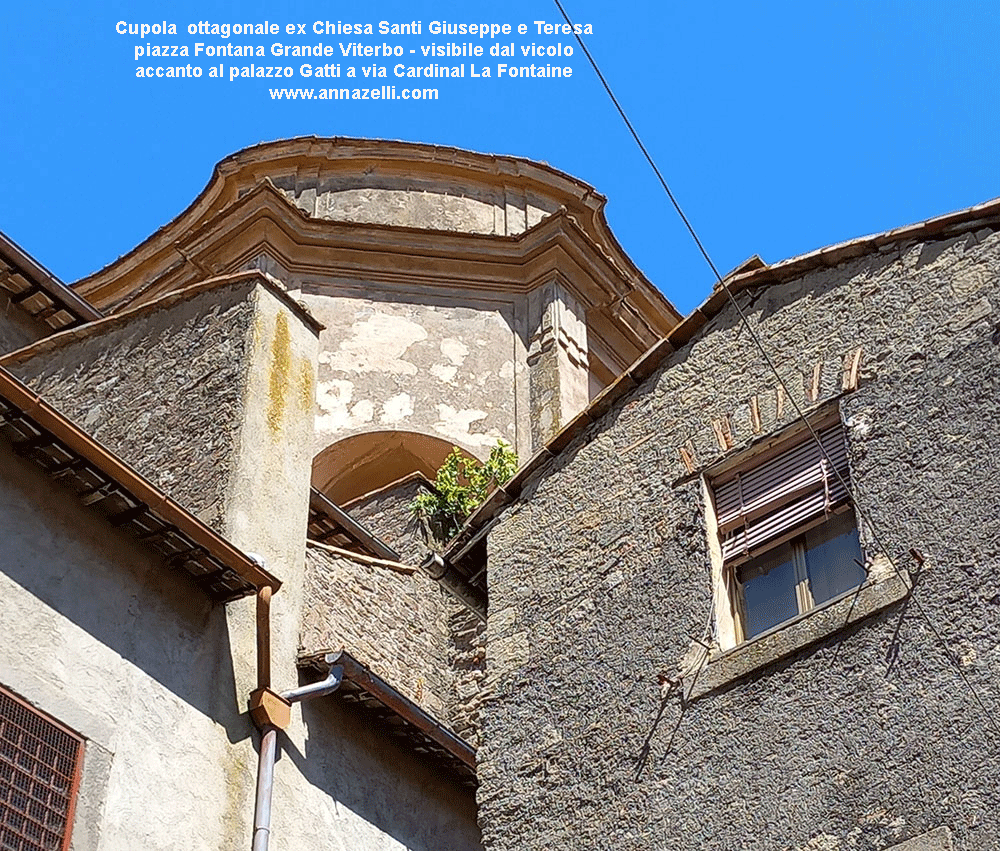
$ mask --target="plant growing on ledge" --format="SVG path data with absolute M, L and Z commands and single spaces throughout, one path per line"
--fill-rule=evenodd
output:
M 438 539 L 445 542 L 456 534 L 467 517 L 484 502 L 491 489 L 496 486 L 501 486 L 511 479 L 518 466 L 517 454 L 504 441 L 499 441 L 491 450 L 488 460 L 484 464 L 462 453 L 456 446 L 437 470 L 433 491 L 421 493 L 410 503 L 410 510 L 414 516 L 426 521 Z

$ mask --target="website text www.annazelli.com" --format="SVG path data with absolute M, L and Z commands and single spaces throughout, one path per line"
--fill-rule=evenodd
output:
M 269 89 L 271 99 L 307 100 L 438 100 L 439 92 L 438 88 L 405 88 L 399 89 L 395 86 L 386 85 L 376 88 L 321 88 L 317 89 L 291 88 Z

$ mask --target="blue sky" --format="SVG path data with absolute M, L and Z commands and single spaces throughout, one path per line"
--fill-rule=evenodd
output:
M 157 41 L 192 44 L 185 25 L 197 21 L 424 21 L 516 23 L 560 19 L 552 0 L 491 2 L 432 1 L 341 3 L 202 0 L 164 4 L 57 2 L 8 4 L 0 71 L 4 83 L 0 145 L 0 227 L 65 281 L 72 281 L 112 261 L 185 208 L 206 183 L 217 160 L 250 143 L 297 135 L 371 136 L 442 144 L 539 159 L 589 182 L 608 198 L 607 216 L 618 238 L 651 280 L 685 313 L 710 291 L 713 279 L 582 55 L 574 56 L 571 80 L 470 81 L 448 85 L 437 103 L 281 102 L 269 99 L 265 82 L 136 80 L 133 37 L 115 34 L 115 22 L 175 22 L 181 34 Z M 594 26 L 588 45 L 717 263 L 724 272 L 756 252 L 770 262 L 846 239 L 916 221 L 1000 196 L 1000 122 L 995 81 L 1000 28 L 1000 4 L 908 2 L 617 3 L 564 0 L 571 17 Z M 551 36 L 532 39 L 540 43 L 572 42 Z

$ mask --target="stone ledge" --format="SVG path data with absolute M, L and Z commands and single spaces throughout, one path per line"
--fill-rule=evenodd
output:
M 951 830 L 946 826 L 942 826 L 931 831 L 891 847 L 886 851 L 952 851 Z
M 857 589 L 834 599 L 823 605 L 730 650 L 710 656 L 706 664 L 697 671 L 684 677 L 684 691 L 687 699 L 695 699 L 726 686 L 743 677 L 795 653 L 903 599 L 910 593 L 912 586 L 908 575 L 904 570 L 902 576 L 893 575 L 868 581 Z

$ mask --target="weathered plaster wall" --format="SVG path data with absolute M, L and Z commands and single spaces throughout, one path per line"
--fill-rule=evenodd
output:
M 15 350 L 41 339 L 51 333 L 51 329 L 32 319 L 19 307 L 11 302 L 9 297 L 0 290 L 0 354 L 4 354 Z
M 863 347 L 860 389 L 842 399 L 857 495 L 888 553 L 902 568 L 916 567 L 907 551 L 916 547 L 928 559 L 911 601 L 904 601 L 787 658 L 684 705 L 675 692 L 662 699 L 657 676 L 674 674 L 710 621 L 710 571 L 701 484 L 686 478 L 678 449 L 684 447 L 701 467 L 725 455 L 716 433 L 730 433 L 734 451 L 793 419 L 787 399 L 779 416 L 774 379 L 730 309 L 720 314 L 657 372 L 558 457 L 552 469 L 490 534 L 489 701 L 484 711 L 480 801 L 485 844 L 491 851 L 558 847 L 636 849 L 882 849 L 940 827 L 951 828 L 957 849 L 983 851 L 1000 846 L 995 760 L 998 736 L 916 607 L 929 614 L 991 713 L 1000 665 L 1000 555 L 995 520 L 1000 504 L 1000 442 L 994 426 L 1000 413 L 1000 236 L 986 230 L 924 245 L 891 246 L 884 251 L 739 297 L 799 403 L 813 406 L 840 394 L 844 357 Z M 869 555 L 878 548 L 866 527 L 861 534 Z M 753 396 L 761 416 L 760 435 L 754 434 Z M 821 364 L 817 397 L 811 397 L 816 364 Z
M 226 614 L 191 583 L 116 531 L 0 444 L 0 630 L 0 682 L 86 737 L 85 764 L 72 844 L 74 851 L 195 848 L 218 851 L 250 846 L 256 755 L 243 693 L 234 679 L 234 656 L 252 652 L 253 636 L 228 629 Z M 480 847 L 473 793 L 437 776 L 437 772 L 328 700 L 295 711 L 292 738 L 283 737 L 275 781 L 272 849 L 392 849 L 473 851 Z
M 295 794 L 274 811 L 272 848 L 293 850 L 299 849 L 397 851 L 482 851 L 482 842 L 478 826 L 474 790 L 459 785 L 440 769 L 401 747 L 380 728 L 330 697 L 301 706 L 307 734 L 301 747 L 285 749 L 276 769 L 279 776 L 290 777 Z
M 222 530 L 224 505 L 247 384 L 247 361 L 253 318 L 252 283 L 243 283 L 202 294 L 111 327 L 102 333 L 67 334 L 40 348 L 33 357 L 6 364 L 11 371 L 46 400 L 211 526 Z
M 447 440 L 482 458 L 501 438 L 526 459 L 588 403 L 590 390 L 587 325 L 584 306 L 559 284 L 553 281 L 525 295 L 498 302 L 459 292 L 446 299 L 429 289 L 412 288 L 396 294 L 383 286 L 379 299 L 369 297 L 380 285 L 362 285 L 354 292 L 340 283 L 299 282 L 292 276 L 290 286 L 302 286 L 302 299 L 326 327 L 321 340 L 316 429 L 317 451 L 346 436 L 368 431 L 395 429 L 425 433 Z
M 223 534 L 236 545 L 263 558 L 267 568 L 284 583 L 270 605 L 273 686 L 280 691 L 295 685 L 295 666 L 304 600 L 305 547 L 312 454 L 311 446 L 318 330 L 272 290 L 259 286 L 252 293 L 253 320 L 243 367 L 246 377 L 236 429 L 237 436 L 225 493 Z M 228 615 L 232 630 L 245 634 L 253 632 L 255 620 L 254 601 L 245 600 L 229 606 Z M 244 694 L 257 687 L 253 647 L 237 656 L 236 683 Z M 301 729 L 291 727 L 286 734 L 291 738 L 304 734 Z
M 234 849 L 245 847 L 251 808 L 255 758 L 234 685 L 225 615 L 199 589 L 123 536 L 0 443 L 0 634 L 0 681 L 87 738 L 85 767 L 73 838 L 74 851 L 189 848 Z
M 518 187 L 473 186 L 467 181 L 448 182 L 439 179 L 383 174 L 374 165 L 360 173 L 319 178 L 294 175 L 274 178 L 273 182 L 294 204 L 310 216 L 332 220 L 484 234 L 511 235 L 521 233 L 558 209 L 558 203 Z
M 335 294 L 319 285 L 303 285 L 302 299 L 326 328 L 321 337 L 317 394 L 316 451 L 352 434 L 388 429 L 422 432 L 450 441 L 483 458 L 500 438 L 513 445 L 518 438 L 516 422 L 517 391 L 515 376 L 523 370 L 523 355 L 518 356 L 513 304 L 447 304 L 428 294 L 428 303 L 388 297 L 381 300 Z

